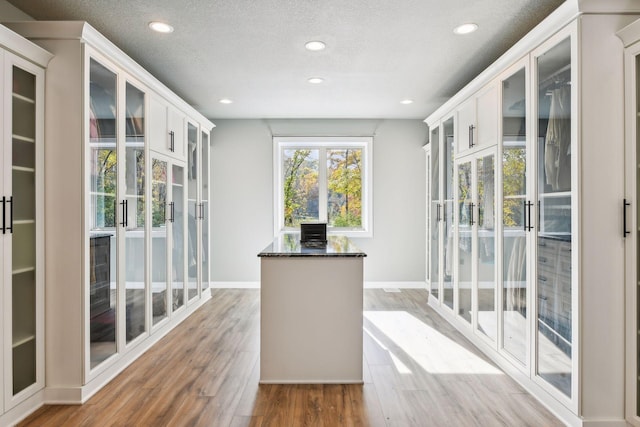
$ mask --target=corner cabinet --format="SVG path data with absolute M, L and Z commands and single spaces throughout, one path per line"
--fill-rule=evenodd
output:
M 623 45 L 615 33 L 639 17 L 640 7 L 596 1 L 590 2 L 567 1 L 426 120 L 430 128 L 427 241 L 429 304 L 570 426 L 594 423 L 625 425 L 624 394 L 635 396 L 633 415 L 625 418 L 639 426 L 637 405 L 638 369 L 624 371 L 625 338 L 624 243 L 622 232 L 624 188 L 624 90 Z M 637 364 L 638 348 L 627 350 L 628 358 Z M 456 147 L 454 159 L 447 157 L 449 140 Z M 637 101 L 628 121 L 637 123 Z M 636 270 L 632 283 L 636 302 L 638 276 Z M 630 317 L 637 333 L 637 307 Z M 625 394 L 625 378 L 633 380 Z M 636 218 L 635 206 L 626 218 Z M 627 246 L 637 252 L 637 242 Z M 637 174 L 629 181 L 636 185 Z
M 0 282 L 0 296 L 2 336 L 1 373 L 3 386 L 0 392 L 0 425 L 12 424 L 42 403 L 44 384 L 44 294 L 45 290 L 44 233 L 44 89 L 45 67 L 51 58 L 50 54 L 4 27 L 0 26 L 0 92 L 2 100 L 0 119 L 2 134 L 0 189 L 0 251 L 2 255 Z
M 9 23 L 14 30 L 56 55 L 47 70 L 46 106 L 48 114 L 46 125 L 48 143 L 45 148 L 47 193 L 45 209 L 49 226 L 46 232 L 47 270 L 46 318 L 47 400 L 58 403 L 82 403 L 210 297 L 208 290 L 208 227 L 205 220 L 209 215 L 204 180 L 208 179 L 208 139 L 213 124 L 163 85 L 85 22 L 35 22 Z

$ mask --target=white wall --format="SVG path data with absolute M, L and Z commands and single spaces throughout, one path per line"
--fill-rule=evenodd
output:
M 216 126 L 212 132 L 212 279 L 216 285 L 228 286 L 259 282 L 260 264 L 257 254 L 269 244 L 273 237 L 273 136 L 373 136 L 373 237 L 352 239 L 368 255 L 365 261 L 365 282 L 404 282 L 409 285 L 424 281 L 425 247 L 425 157 L 422 149 L 427 137 L 427 125 L 418 120 L 222 120 L 212 119 Z

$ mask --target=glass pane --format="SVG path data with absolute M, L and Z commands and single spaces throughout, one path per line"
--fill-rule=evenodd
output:
M 209 207 L 209 167 L 210 157 L 209 135 L 204 132 L 201 133 L 202 161 L 201 198 L 201 206 L 202 230 L 201 234 L 202 238 L 202 290 L 208 289 L 210 277 L 209 240 L 209 227 L 210 227 L 208 211 Z
M 167 307 L 168 291 L 167 268 L 168 263 L 167 242 L 167 229 L 166 225 L 167 217 L 167 162 L 156 159 L 152 159 L 152 203 L 151 270 L 152 319 L 154 325 L 161 320 L 167 317 L 168 313 Z
M 476 160 L 476 176 L 478 212 L 477 225 L 477 281 L 478 329 L 495 342 L 497 336 L 496 288 L 495 273 L 495 231 L 496 227 L 495 208 L 495 155 L 489 155 Z
M 444 256 L 443 287 L 443 300 L 446 305 L 453 309 L 453 262 L 454 248 L 453 241 L 454 237 L 453 228 L 454 204 L 453 192 L 454 164 L 454 132 L 453 117 L 443 124 L 444 140 L 444 164 L 445 170 L 443 188 L 443 196 L 444 200 L 443 215 L 444 225 L 443 236 L 444 242 L 443 246 Z
M 172 219 L 171 224 L 172 245 L 171 249 L 172 259 L 171 265 L 172 285 L 172 306 L 174 311 L 184 305 L 185 287 L 185 197 L 184 189 L 185 175 L 185 170 L 182 166 L 172 165 Z
M 538 82 L 538 126 L 539 132 L 538 145 L 539 163 L 538 177 L 539 222 L 537 272 L 537 296 L 538 306 L 537 321 L 538 374 L 552 385 L 568 396 L 571 397 L 572 319 L 571 261 L 571 205 L 572 201 L 571 162 L 571 60 L 570 39 L 566 39 L 537 59 Z
M 472 197 L 472 174 L 470 161 L 458 165 L 458 233 L 458 304 L 458 313 L 462 318 L 471 323 L 472 297 L 472 273 L 473 255 L 472 232 L 474 209 Z
M 89 265 L 90 319 L 90 363 L 91 369 L 116 352 L 116 300 L 116 222 L 117 166 L 116 143 L 116 96 L 117 92 L 116 75 L 92 59 L 90 63 L 90 109 L 89 120 L 90 184 Z
M 362 224 L 362 149 L 358 148 L 338 149 L 327 150 L 327 175 L 328 205 L 327 210 L 329 226 L 353 228 L 360 228 Z
M 187 255 L 188 281 L 188 299 L 190 300 L 198 295 L 198 257 L 197 259 L 198 231 L 197 219 L 199 216 L 199 210 L 197 204 L 199 162 L 197 150 L 197 128 L 189 122 L 188 127 L 188 225 L 188 251 Z
M 503 82 L 503 150 L 502 154 L 503 194 L 503 302 L 503 348 L 524 365 L 528 347 L 526 334 L 527 304 L 527 260 L 528 256 L 525 226 L 526 176 L 527 151 L 526 146 L 526 103 L 525 70 L 521 69 Z
M 284 173 L 283 180 L 284 184 L 283 188 L 284 192 L 283 198 L 284 202 L 284 227 L 298 227 L 301 222 L 319 220 L 319 150 L 283 149 L 283 169 Z
M 35 92 L 36 76 L 14 66 L 13 70 L 12 123 L 12 191 L 12 195 L 9 199 L 11 213 L 10 218 L 12 253 L 12 273 L 11 284 L 12 306 L 12 363 L 13 395 L 18 393 L 36 382 L 36 190 L 35 177 L 41 171 L 36 171 L 35 144 L 35 131 L 36 127 L 35 112 Z
M 430 223 L 431 230 L 430 235 L 430 265 L 431 295 L 439 299 L 439 287 L 440 273 L 439 264 L 440 248 L 439 244 L 440 236 L 440 223 L 441 215 L 440 194 L 439 183 L 440 185 L 439 144 L 439 133 L 440 128 L 438 127 L 431 132 L 430 144 L 431 146 L 431 185 L 431 213 L 432 219 Z
M 126 337 L 127 343 L 144 333 L 146 329 L 145 314 L 146 301 L 145 262 L 145 164 L 144 138 L 144 93 L 127 83 L 126 88 L 126 129 L 125 152 L 125 185 L 126 203 L 125 207 L 126 223 L 125 229 L 126 303 Z

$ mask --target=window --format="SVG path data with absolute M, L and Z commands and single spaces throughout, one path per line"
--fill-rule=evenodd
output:
M 279 232 L 298 230 L 300 223 L 314 221 L 327 222 L 328 232 L 360 237 L 370 237 L 372 233 L 371 226 L 371 150 L 372 138 L 368 137 L 321 138 L 301 137 L 276 137 L 274 144 L 275 231 Z

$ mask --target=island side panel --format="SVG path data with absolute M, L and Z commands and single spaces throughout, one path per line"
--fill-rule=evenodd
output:
M 363 383 L 363 257 L 261 257 L 261 330 L 260 383 Z

